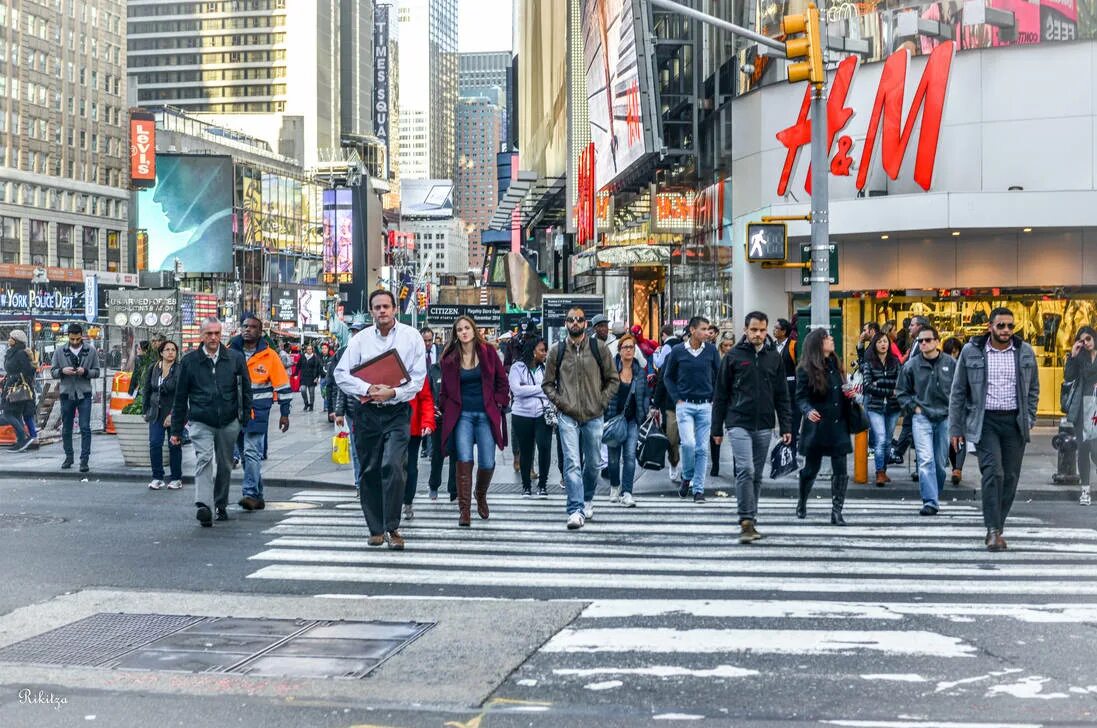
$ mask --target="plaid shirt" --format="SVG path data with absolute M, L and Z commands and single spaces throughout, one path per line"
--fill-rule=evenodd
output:
M 985 404 L 985 411 L 1009 411 L 1018 409 L 1017 384 L 1016 348 L 1011 340 L 1009 347 L 1003 350 L 997 350 L 990 344 L 989 338 L 985 349 L 987 364 L 987 382 Z

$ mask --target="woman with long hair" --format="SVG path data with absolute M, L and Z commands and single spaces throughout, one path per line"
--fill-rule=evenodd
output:
M 159 360 L 148 366 L 144 379 L 142 393 L 142 406 L 144 417 L 149 426 L 150 452 L 153 479 L 148 485 L 148 489 L 157 490 L 165 487 L 174 490 L 182 489 L 182 445 L 172 445 L 169 441 L 169 477 L 166 482 L 163 461 L 163 447 L 165 438 L 170 434 L 171 416 L 179 374 L 178 357 L 178 345 L 169 339 L 161 344 L 158 352 Z
M 1074 399 L 1067 414 L 1070 421 L 1074 423 L 1074 430 L 1078 445 L 1078 468 L 1081 486 L 1080 505 L 1089 505 L 1091 501 L 1090 494 L 1091 462 L 1097 465 L 1097 440 L 1086 441 L 1084 437 L 1084 419 L 1094 413 L 1084 412 L 1084 397 L 1097 394 L 1097 332 L 1092 326 L 1083 326 L 1079 330 L 1064 369 L 1064 380 L 1076 382 Z
M 611 502 L 620 502 L 626 507 L 635 507 L 632 492 L 636 466 L 636 448 L 639 426 L 648 414 L 650 399 L 645 368 L 640 365 L 636 358 L 638 343 L 631 334 L 625 334 L 618 342 L 618 352 L 614 359 L 620 380 L 616 394 L 609 400 L 603 420 L 607 422 L 618 414 L 624 417 L 626 435 L 622 443 L 608 448 L 608 462 Z
M 551 463 L 552 428 L 545 419 L 545 412 L 551 405 L 543 391 L 544 363 L 547 357 L 547 344 L 542 338 L 530 338 L 525 344 L 517 360 L 512 364 L 509 375 L 509 384 L 512 397 L 511 419 L 514 439 L 518 443 L 519 455 L 519 470 L 523 486 L 523 496 L 532 497 L 532 470 L 535 445 L 538 456 L 538 498 L 547 498 L 546 482 Z
M 490 516 L 486 497 L 495 466 L 495 445 L 502 449 L 507 446 L 507 434 L 503 424 L 503 413 L 509 402 L 509 386 L 505 369 L 495 349 L 486 343 L 475 321 L 463 315 L 453 325 L 449 342 L 442 356 L 442 394 L 440 406 L 443 416 L 442 448 L 444 452 L 452 435 L 457 456 L 456 473 L 459 513 L 459 526 L 471 526 L 473 451 L 475 446 L 477 465 L 475 492 L 478 514 L 484 520 Z
M 901 409 L 896 396 L 896 386 L 902 365 L 899 360 L 891 351 L 891 342 L 885 333 L 877 333 L 872 339 L 864 358 L 862 369 L 866 411 L 874 434 L 876 486 L 884 488 L 890 481 L 887 472 L 888 452 Z
M 845 376 L 841 363 L 836 355 L 834 338 L 825 329 L 819 328 L 810 332 L 804 341 L 796 376 L 796 404 L 804 415 L 799 450 L 805 457 L 805 464 L 799 474 L 799 497 L 796 510 L 797 519 L 807 518 L 806 504 L 824 456 L 830 456 L 832 469 L 831 491 L 832 495 L 831 524 L 846 525 L 842 513 L 848 482 L 847 457 L 852 451 L 850 436 L 850 399 L 856 395 L 855 389 L 845 387 Z

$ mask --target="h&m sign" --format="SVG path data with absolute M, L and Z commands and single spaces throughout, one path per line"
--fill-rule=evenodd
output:
M 921 119 L 913 179 L 926 192 L 931 186 L 951 65 L 955 51 L 955 42 L 947 41 L 937 46 L 929 56 L 911 102 L 904 112 L 905 91 L 910 55 L 906 49 L 895 52 L 884 62 L 864 141 L 857 164 L 856 189 L 864 190 L 879 137 L 882 168 L 893 181 L 897 179 L 919 115 Z M 849 56 L 840 63 L 830 86 L 827 102 L 827 156 L 832 176 L 850 176 L 854 165 L 853 138 L 847 134 L 837 138 L 837 152 L 832 155 L 835 139 L 854 115 L 854 109 L 845 105 L 858 63 L 857 56 Z M 810 85 L 805 94 L 796 123 L 775 135 L 787 151 L 777 190 L 779 196 L 786 196 L 793 168 L 800 150 L 811 143 L 811 122 L 808 115 L 812 90 Z M 811 192 L 811 174 L 809 168 L 805 190 Z

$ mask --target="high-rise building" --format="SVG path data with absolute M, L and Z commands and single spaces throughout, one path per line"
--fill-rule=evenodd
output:
M 128 190 L 128 124 L 124 59 L 126 3 L 121 0 L 58 0 L 48 3 L 0 3 L 0 137 L 0 263 L 120 272 L 127 268 Z
M 455 146 L 455 108 L 458 96 L 457 39 L 457 0 L 400 0 L 398 15 L 400 46 L 400 105 L 399 154 L 402 179 L 453 178 Z
M 483 97 L 488 99 L 502 110 L 504 132 L 502 137 L 505 141 L 509 113 L 508 106 L 509 77 L 512 61 L 511 51 L 473 52 L 459 54 L 459 98 L 470 98 Z
M 312 166 L 330 150 L 340 149 L 342 134 L 369 134 L 372 130 L 372 3 L 349 0 L 302 0 L 293 5 L 292 23 L 286 0 L 183 2 L 165 14 L 167 6 L 158 0 L 130 0 L 128 23 L 128 72 L 136 88 L 136 104 L 143 106 L 172 105 L 190 113 L 204 114 L 211 122 L 251 134 L 270 143 L 276 151 Z
M 400 230 L 413 236 L 419 270 L 423 275 L 423 281 L 437 285 L 440 281 L 440 277 L 447 274 L 465 276 L 469 268 L 467 225 L 457 216 L 439 219 L 404 219 L 400 225 Z
M 455 202 L 456 214 L 467 223 L 469 246 L 468 262 L 471 269 L 479 271 L 483 265 L 484 251 L 481 241 L 481 232 L 487 229 L 498 201 L 498 186 L 496 160 L 503 137 L 503 113 L 501 108 L 486 98 L 460 98 L 457 107 Z

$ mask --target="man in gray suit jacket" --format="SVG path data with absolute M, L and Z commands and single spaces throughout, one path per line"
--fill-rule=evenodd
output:
M 60 347 L 54 352 L 51 367 L 51 375 L 59 384 L 62 425 L 62 441 L 65 454 L 61 469 L 70 469 L 74 462 L 74 452 L 72 440 L 74 418 L 78 415 L 81 439 L 80 472 L 88 472 L 91 446 L 91 427 L 90 420 L 93 395 L 92 381 L 100 376 L 98 354 L 92 344 L 84 340 L 81 324 L 73 323 L 67 327 L 68 345 Z

